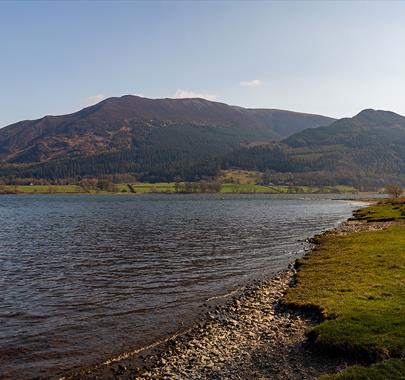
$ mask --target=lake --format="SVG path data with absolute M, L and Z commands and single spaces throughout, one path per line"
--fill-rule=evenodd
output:
M 206 300 L 227 294 L 252 279 L 270 276 L 302 254 L 306 238 L 332 227 L 350 216 L 359 203 L 332 199 L 342 195 L 147 195 L 141 196 L 63 195 L 0 196 L 0 379 L 56 379 L 79 367 L 97 363 L 124 352 L 145 346 L 177 329 L 182 321 L 191 321 Z

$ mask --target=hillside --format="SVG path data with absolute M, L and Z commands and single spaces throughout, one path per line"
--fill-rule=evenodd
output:
M 265 142 L 282 139 L 298 131 L 308 128 L 328 125 L 334 120 L 323 116 L 268 109 L 247 109 L 202 99 L 151 99 L 128 95 L 117 98 L 110 98 L 73 114 L 58 116 L 47 116 L 38 120 L 22 121 L 0 129 L 0 161 L 12 163 L 22 163 L 45 162 L 54 160 L 116 152 L 138 148 L 149 143 L 155 146 L 161 143 L 171 149 L 176 145 L 180 147 L 180 140 L 187 140 L 190 136 L 206 145 L 206 150 L 218 141 L 223 148 L 243 143 Z M 164 143 L 167 137 L 172 141 L 168 144 Z
M 190 181 L 217 176 L 220 170 L 235 169 L 251 170 L 265 173 L 262 184 L 326 186 L 345 185 L 369 189 L 376 189 L 390 182 L 399 182 L 405 186 L 405 117 L 386 111 L 364 110 L 354 117 L 337 120 L 326 126 L 317 126 L 331 121 L 321 116 L 275 110 L 247 109 L 201 99 L 168 99 L 154 100 L 130 96 L 119 98 L 112 98 L 73 114 L 64 116 L 48 117 L 35 121 L 20 122 L 0 130 L 0 177 L 13 177 L 59 179 L 64 178 L 76 179 L 88 176 L 102 177 L 107 175 L 133 173 L 142 181 L 163 182 L 178 179 Z M 309 125 L 316 128 L 304 128 Z
M 368 109 L 361 112 L 352 118 L 345 118 L 334 122 L 330 126 L 304 130 L 291 136 L 277 144 L 265 145 L 237 150 L 230 155 L 226 163 L 227 167 L 237 166 L 245 169 L 262 171 L 269 170 L 288 174 L 276 174 L 272 176 L 282 181 L 290 181 L 296 184 L 341 184 L 356 185 L 361 184 L 371 187 L 377 187 L 389 182 L 400 182 L 405 185 L 405 117 L 399 115 L 392 112 L 372 110 Z

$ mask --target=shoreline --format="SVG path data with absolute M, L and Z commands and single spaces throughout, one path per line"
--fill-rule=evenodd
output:
M 353 211 L 353 216 L 306 240 L 309 244 L 300 256 L 284 269 L 266 278 L 253 280 L 245 284 L 235 296 L 231 291 L 227 296 L 227 300 L 211 306 L 206 305 L 205 313 L 194 319 L 189 327 L 142 349 L 132 351 L 129 355 L 119 356 L 100 365 L 85 368 L 64 378 L 66 380 L 77 380 L 184 379 L 257 379 L 311 379 L 339 373 L 348 367 L 354 371 L 362 368 L 366 371 L 375 358 L 355 354 L 351 351 L 322 349 L 313 333 L 330 317 L 316 300 L 308 303 L 291 302 L 291 292 L 295 294 L 302 285 L 302 261 L 317 259 L 312 253 L 317 252 L 330 242 L 345 241 L 362 236 L 373 236 L 405 225 L 403 210 L 392 201 L 383 202 Z M 387 268 L 398 268 L 394 265 Z
M 69 195 L 73 194 L 106 195 L 131 195 L 154 194 L 294 194 L 298 195 L 313 194 L 330 194 L 360 196 L 377 196 L 384 195 L 377 190 L 369 191 L 360 191 L 354 188 L 340 185 L 332 186 L 320 186 L 302 185 L 298 186 L 284 185 L 260 185 L 256 183 L 242 184 L 229 183 L 225 182 L 220 184 L 220 188 L 216 190 L 193 190 L 189 191 L 181 190 L 176 190 L 175 182 L 165 182 L 153 183 L 139 182 L 137 183 L 117 183 L 113 185 L 114 189 L 99 188 L 93 187 L 83 187 L 78 184 L 52 185 L 4 185 L 0 184 L 0 195 Z
M 97 365 L 63 377 L 59 380 L 86 380 L 107 379 L 116 380 L 169 378 L 180 379 L 218 379 L 222 378 L 237 379 L 256 378 L 287 379 L 312 379 L 324 374 L 336 372 L 358 362 L 346 357 L 334 357 L 314 351 L 306 335 L 308 329 L 317 325 L 323 320 L 322 316 L 314 310 L 309 311 L 300 308 L 284 307 L 282 298 L 290 288 L 295 287 L 296 259 L 285 268 L 267 279 L 250 281 L 235 295 L 230 294 L 221 302 L 206 307 L 206 312 L 194 320 L 189 327 L 148 345 L 117 356 Z M 338 234 L 386 227 L 386 223 L 376 227 L 371 224 L 347 219 L 336 226 L 321 233 L 321 235 Z M 301 257 L 311 253 L 315 245 L 315 236 L 306 240 L 312 245 L 306 248 Z
M 0 192 L 0 196 L 17 195 L 21 196 L 30 195 L 105 195 L 133 196 L 146 195 L 211 195 L 209 194 L 218 195 L 218 194 L 225 195 L 290 195 L 340 195 L 349 196 L 358 195 L 360 198 L 347 198 L 347 200 L 355 200 L 359 199 L 374 200 L 378 200 L 383 199 L 387 195 L 374 192 L 366 193 L 359 193 L 343 192 L 339 193 L 329 192 L 296 192 L 292 193 L 286 192 L 250 192 L 246 191 L 230 192 L 224 192 L 220 191 L 216 192 L 172 192 L 168 191 L 156 192 L 138 192 L 134 193 L 128 192 L 56 192 L 26 192 L 23 191 L 19 192 Z M 379 197 L 369 198 L 362 198 L 362 196 L 368 196 L 371 195 L 379 195 Z
M 97 366 L 60 379 L 69 380 L 84 379 L 88 380 L 105 379 L 117 380 L 142 379 L 237 379 L 258 378 L 266 373 L 264 378 L 279 379 L 305 379 L 314 378 L 320 375 L 341 370 L 355 362 L 345 358 L 335 358 L 312 351 L 305 332 L 322 321 L 318 315 L 303 310 L 286 308 L 282 304 L 282 298 L 291 286 L 294 286 L 295 264 L 290 264 L 288 268 L 278 273 L 270 279 L 251 282 L 238 296 L 234 296 L 223 305 L 214 307 L 189 328 L 148 346 L 106 361 Z

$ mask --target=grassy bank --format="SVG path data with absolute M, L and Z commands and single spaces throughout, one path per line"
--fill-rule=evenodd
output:
M 398 225 L 378 230 L 370 230 L 345 234 L 326 234 L 317 238 L 317 245 L 314 250 L 299 261 L 296 286 L 289 291 L 283 300 L 287 305 L 315 310 L 324 316 L 324 321 L 309 332 L 309 337 L 314 343 L 315 348 L 334 354 L 341 353 L 369 362 L 383 362 L 372 367 L 355 366 L 343 373 L 326 378 L 331 379 L 403 379 L 405 363 L 403 358 L 405 351 L 405 225 Z M 378 220 L 382 221 L 403 220 L 404 200 L 395 202 L 386 202 L 368 207 L 356 213 L 356 217 L 371 223 Z M 399 358 L 396 360 L 385 360 L 390 358 Z
M 94 194 L 146 194 L 161 193 L 168 194 L 177 193 L 174 181 L 169 183 L 124 183 L 116 184 L 109 190 L 102 190 L 94 188 L 87 188 L 76 185 L 32 185 L 4 186 L 0 189 L 0 194 Z M 292 186 L 278 186 L 262 185 L 246 183 L 241 184 L 229 183 L 224 183 L 220 185 L 220 193 L 251 194 L 257 193 L 260 194 L 279 194 L 298 193 L 307 194 L 330 193 L 352 193 L 355 189 L 343 187 L 322 187 L 302 186 L 298 187 Z
M 329 376 L 323 376 L 318 380 L 403 380 L 405 377 L 405 359 L 390 359 L 371 365 L 370 367 L 358 366 L 353 366 L 342 372 L 338 374 Z
M 354 219 L 367 221 L 368 222 L 388 221 L 399 220 L 405 220 L 405 198 L 399 198 L 401 199 L 388 200 L 385 202 L 381 202 L 378 204 L 364 208 L 359 210 L 354 213 Z

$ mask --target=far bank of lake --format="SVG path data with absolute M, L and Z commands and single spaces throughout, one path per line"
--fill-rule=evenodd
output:
M 0 194 L 88 194 L 107 194 L 111 195 L 126 194 L 174 194 L 178 193 L 187 194 L 217 193 L 234 194 L 358 194 L 357 190 L 350 186 L 292 186 L 270 185 L 264 185 L 252 183 L 202 183 L 196 182 L 182 183 L 169 182 L 151 183 L 139 183 L 119 183 L 115 184 L 111 183 L 104 187 L 90 186 L 82 186 L 78 184 L 50 185 L 27 184 L 25 185 L 0 185 Z

